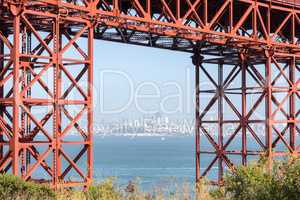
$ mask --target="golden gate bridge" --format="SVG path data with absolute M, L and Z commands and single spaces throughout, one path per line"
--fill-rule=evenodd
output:
M 0 172 L 9 172 L 26 180 L 35 180 L 49 183 L 54 187 L 88 186 L 93 180 L 93 76 L 94 58 L 93 41 L 97 39 L 186 52 L 193 55 L 192 62 L 195 66 L 195 103 L 196 181 L 209 174 L 215 166 L 218 170 L 217 179 L 211 181 L 222 185 L 224 170 L 233 170 L 237 164 L 245 164 L 254 157 L 265 156 L 270 162 L 278 157 L 292 154 L 297 157 L 299 150 L 299 127 L 300 39 L 300 1 L 252 0 L 1 0 L 0 19 L 0 78 Z M 235 124 L 235 129 L 224 137 L 225 127 L 229 124 Z M 35 177 L 36 170 L 43 170 L 47 175 L 42 180 Z M 81 139 L 74 141 L 66 136 L 74 130 Z M 201 88 L 200 80 L 210 81 L 212 88 Z M 217 109 L 216 118 L 207 118 L 207 112 Z M 240 137 L 239 148 L 232 149 L 231 144 Z M 207 124 L 217 127 L 217 132 L 212 132 L 206 128 Z M 263 126 L 263 133 L 258 133 L 252 126 Z M 71 180 L 70 175 L 73 170 L 79 177 L 75 180 Z M 212 158 L 207 165 L 201 159 L 206 156 Z M 256 113 L 259 109 L 265 114 L 259 117 Z M 201 145 L 201 141 L 205 141 L 210 148 Z M 229 117 L 223 113 L 228 111 L 233 112 Z M 67 149 L 68 145 L 72 147 L 72 154 Z M 256 143 L 255 149 L 248 143 Z M 238 104 L 232 99 L 240 99 Z M 211 68 L 217 69 L 213 74 Z M 81 124 L 84 119 L 87 123 Z

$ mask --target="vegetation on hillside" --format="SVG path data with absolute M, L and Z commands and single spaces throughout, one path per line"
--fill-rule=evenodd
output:
M 266 162 L 262 161 L 245 166 L 241 166 L 237 168 L 235 172 L 227 174 L 225 178 L 225 183 L 224 187 L 219 189 L 210 191 L 211 196 L 215 199 L 228 200 L 296 200 L 300 199 L 300 160 L 298 159 L 292 158 L 285 161 L 274 161 L 272 169 L 271 170 Z
M 294 158 L 287 160 L 274 162 L 271 171 L 266 163 L 262 161 L 248 165 L 247 167 L 243 166 L 237 167 L 234 173 L 228 173 L 225 178 L 225 186 L 220 188 L 213 188 L 203 183 L 198 186 L 197 200 L 295 200 L 300 199 L 300 160 Z M 54 192 L 47 186 L 23 181 L 19 178 L 9 175 L 0 175 L 0 199 L 17 200 L 35 200 L 39 199 L 48 200 L 121 200 L 190 200 L 195 199 L 193 189 L 187 184 L 175 186 L 176 189 L 169 191 L 158 188 L 149 194 L 140 190 L 137 183 L 130 182 L 126 188 L 120 188 L 114 184 L 114 179 L 111 178 L 90 187 L 87 191 L 83 192 L 79 190 L 62 190 Z
M 22 180 L 18 177 L 8 174 L 3 174 L 1 175 L 0 176 L 0 199 L 3 200 L 41 200 L 39 199 L 47 200 L 51 200 L 56 198 L 55 192 L 53 190 L 46 186 L 41 184 L 37 184 L 29 182 L 26 182 Z

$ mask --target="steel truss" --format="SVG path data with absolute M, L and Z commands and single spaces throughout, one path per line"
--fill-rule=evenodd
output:
M 224 57 L 215 59 L 200 60 L 196 65 L 196 108 L 196 138 L 197 180 L 205 176 L 209 175 L 213 181 L 213 183 L 222 184 L 223 180 L 224 171 L 228 169 L 233 170 L 238 165 L 246 165 L 248 161 L 254 160 L 264 156 L 269 159 L 270 166 L 276 157 L 291 155 L 298 156 L 300 146 L 299 141 L 299 126 L 298 128 L 300 109 L 298 104 L 299 98 L 299 59 L 293 55 L 284 55 L 278 54 L 272 51 L 266 51 L 251 58 L 249 52 L 243 51 L 236 55 L 236 63 L 226 63 Z M 200 81 L 205 85 L 201 87 Z M 216 176 L 208 173 L 216 173 Z M 215 69 L 211 66 L 214 65 Z
M 0 172 L 11 172 L 15 175 L 19 175 L 25 180 L 37 179 L 41 182 L 48 182 L 53 186 L 86 186 L 90 184 L 92 179 L 92 131 L 93 115 L 92 111 L 93 55 L 93 26 L 89 20 L 76 20 L 56 15 L 46 17 L 48 25 L 44 24 L 47 32 L 36 29 L 36 24 L 42 15 L 28 10 L 18 13 L 18 7 L 14 6 L 10 9 L 16 12 L 12 15 L 13 35 L 5 35 L 5 30 L 0 32 L 1 44 L 1 114 L 0 118 L 1 136 L 1 149 Z M 79 30 L 74 37 L 64 30 L 65 23 L 70 27 L 74 25 Z M 87 36 L 86 43 L 77 43 L 84 32 Z M 69 137 L 71 133 L 78 135 L 81 139 Z M 71 146 L 72 151 L 67 151 L 66 146 Z
M 300 148 L 298 142 L 300 109 L 298 104 L 299 96 L 300 20 L 300 6 L 293 1 L 243 0 L 170 0 L 45 0 L 25 1 L 0 0 L 0 126 L 0 172 L 12 172 L 26 180 L 36 180 L 49 183 L 54 187 L 87 186 L 92 182 L 93 160 L 92 146 L 93 102 L 93 39 L 99 39 L 194 53 L 193 62 L 196 67 L 196 127 L 196 176 L 198 180 L 216 170 L 218 175 L 210 178 L 221 185 L 224 170 L 233 169 L 239 163 L 244 164 L 260 155 L 265 155 L 271 162 L 274 157 L 290 154 L 297 155 Z M 78 135 L 82 139 L 71 138 L 71 133 Z M 205 85 L 200 85 L 200 79 Z M 68 144 L 72 148 L 65 148 Z

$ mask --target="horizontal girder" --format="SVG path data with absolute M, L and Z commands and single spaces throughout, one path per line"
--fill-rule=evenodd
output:
M 93 21 L 95 28 L 94 38 L 114 41 L 182 51 L 191 51 L 196 41 L 200 41 L 207 44 L 212 49 L 217 49 L 221 44 L 231 48 L 247 48 L 262 51 L 271 47 L 276 51 L 287 53 L 299 54 L 300 46 L 299 42 L 300 32 L 300 6 L 291 4 L 282 1 L 224 0 L 173 0 L 169 1 L 163 0 L 68 0 L 64 1 L 50 0 L 38 0 L 36 1 L 27 1 L 19 6 L 22 12 L 36 15 L 29 19 L 34 25 L 37 30 L 49 31 L 51 29 L 49 25 L 49 17 L 59 15 L 61 19 L 67 19 L 64 28 L 70 33 L 75 32 L 80 26 L 79 22 L 85 19 Z M 1 19 L 4 24 L 6 23 L 12 32 L 11 19 L 8 8 L 12 1 L 7 0 L 3 0 L 2 15 Z M 69 19 L 74 19 L 71 23 Z

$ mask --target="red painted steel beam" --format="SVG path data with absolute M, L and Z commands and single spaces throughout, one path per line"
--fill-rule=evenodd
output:
M 81 185 L 87 187 L 92 181 L 93 160 L 92 151 L 93 117 L 92 108 L 93 103 L 92 92 L 93 72 L 93 23 L 88 19 L 75 20 L 69 17 L 64 18 L 56 14 L 43 14 L 23 7 L 17 4 L 9 4 L 11 25 L 7 30 L 0 30 L 1 45 L 5 45 L 6 52 L 1 51 L 1 78 L 0 85 L 5 92 L 1 94 L 1 114 L 0 121 L 1 137 L 6 138 L 1 143 L 1 150 L 5 145 L 9 145 L 8 152 L 1 152 L 0 167 L 0 172 L 6 172 L 11 169 L 13 174 L 20 175 L 25 180 L 34 180 L 50 183 L 53 188 Z M 68 35 L 63 24 L 68 22 L 76 27 L 80 26 L 84 27 L 74 36 Z M 77 135 L 83 139 L 79 142 L 69 139 L 64 135 L 69 135 L 72 128 L 78 131 Z M 42 15 L 49 23 L 44 26 L 48 35 L 41 34 L 39 19 Z M 83 56 L 76 59 L 66 57 L 73 47 Z M 49 109 L 41 119 L 37 117 L 34 110 L 45 107 Z M 88 47 L 77 42 L 83 33 L 88 35 Z M 45 95 L 41 98 L 36 96 L 36 91 L 32 94 L 32 88 L 38 86 Z M 84 107 L 74 116 L 70 115 L 71 111 L 68 106 Z M 76 171 L 82 179 L 70 180 L 72 169 Z M 85 75 L 89 78 L 86 82 L 89 88 L 84 88 L 79 84 Z M 68 152 L 64 145 L 73 145 L 79 152 Z M 41 174 L 40 169 L 44 170 L 48 176 L 40 178 L 36 173 Z M 50 82 L 44 80 L 46 73 L 53 83 L 53 87 L 47 84 Z M 61 42 L 63 35 L 69 40 L 63 47 Z M 81 69 L 79 75 L 70 69 L 75 67 Z M 86 117 L 88 121 L 86 127 L 82 124 L 81 120 Z M 67 163 L 67 171 L 62 164 L 63 158 Z M 82 98 L 72 95 L 76 91 L 80 93 Z M 69 121 L 63 123 L 61 119 L 64 115 Z M 62 84 L 69 84 L 66 90 L 62 88 Z M 85 162 L 85 168 L 81 168 L 79 163 Z M 12 89 L 7 82 L 14 83 Z M 22 36 L 22 43 L 20 44 L 19 36 Z M 65 81 L 62 74 L 68 77 Z M 9 33 L 9 28 L 12 28 L 13 32 Z M 53 73 L 51 78 L 48 73 Z M 22 91 L 18 90 L 21 85 Z M 46 139 L 37 139 L 42 137 Z

